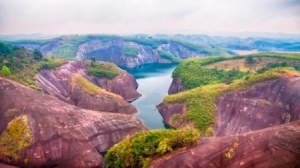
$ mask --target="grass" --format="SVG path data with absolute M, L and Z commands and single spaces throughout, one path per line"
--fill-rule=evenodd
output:
M 181 84 L 187 88 L 190 89 L 200 86 L 210 84 L 222 83 L 227 80 L 228 76 L 230 77 L 230 73 L 226 73 L 234 69 L 240 71 L 235 74 L 231 74 L 231 79 L 228 83 L 232 82 L 232 80 L 240 79 L 241 77 L 249 75 L 250 72 L 255 72 L 261 68 L 265 67 L 271 64 L 278 63 L 285 63 L 289 66 L 293 67 L 298 71 L 300 68 L 300 54 L 296 53 L 259 53 L 257 54 L 251 54 L 246 56 L 228 57 L 211 57 L 199 59 L 191 59 L 183 60 L 179 65 L 173 72 L 172 77 L 179 77 L 181 80 Z M 250 66 L 245 64 L 245 59 L 248 57 L 252 57 L 256 59 L 256 63 Z
M 71 86 L 72 84 L 72 89 L 74 89 L 74 87 L 78 86 L 78 85 L 84 89 L 84 91 L 85 91 L 91 94 L 102 94 L 122 100 L 123 98 L 119 95 L 106 91 L 106 90 L 99 87 L 95 85 L 86 79 L 80 76 L 76 75 L 74 75 L 73 77 L 72 75 Z
M 38 72 L 39 71 L 43 69 L 48 69 L 46 70 L 54 69 L 63 65 L 67 63 L 67 61 L 60 59 L 45 58 L 41 61 L 32 63 L 33 64 L 27 65 L 27 67 L 26 68 L 16 71 L 9 76 L 7 77 L 9 78 L 19 82 L 33 89 L 41 91 L 42 90 L 36 83 L 36 76 Z
M 90 75 L 95 76 L 100 78 L 104 78 L 113 79 L 117 76 L 118 76 L 120 71 L 118 67 L 112 63 L 102 62 L 97 61 L 93 63 L 90 62 L 92 61 L 85 61 L 85 63 L 87 70 L 89 74 Z
M 185 103 L 187 106 L 187 121 L 193 124 L 197 128 L 204 132 L 208 129 L 208 127 L 213 125 L 215 121 L 216 109 L 215 101 L 219 96 L 223 95 L 228 92 L 242 91 L 257 83 L 261 82 L 280 78 L 283 74 L 288 75 L 299 75 L 299 73 L 290 68 L 276 68 L 267 71 L 261 74 L 251 74 L 247 77 L 242 78 L 234 81 L 229 86 L 223 83 L 217 84 L 211 84 L 199 87 L 194 88 L 189 90 L 165 97 L 163 101 L 166 105 L 170 104 L 181 103 Z
M 127 57 L 133 57 L 133 58 L 137 57 L 139 51 L 136 47 L 130 46 L 125 46 L 122 51 L 122 54 L 126 56 Z
M 175 56 L 171 53 L 165 52 L 167 51 L 159 50 L 158 51 L 159 56 L 163 58 L 172 61 L 170 62 L 178 63 L 182 61 L 182 59 Z
M 181 114 L 175 114 L 171 116 L 170 123 L 172 125 L 176 125 L 178 123 L 183 121 L 183 118 Z
M 197 130 L 193 129 L 179 129 L 177 130 L 164 130 L 146 131 L 137 133 L 132 137 L 127 137 L 117 144 L 110 148 L 105 156 L 106 166 L 108 168 L 113 168 L 117 167 L 122 168 L 133 168 L 131 167 L 140 168 L 147 168 L 153 158 L 166 154 L 183 147 L 188 147 L 196 143 L 199 138 L 200 134 Z
M 28 123 L 28 117 L 24 115 L 13 119 L 9 123 L 6 129 L 2 133 L 0 137 L 0 155 L 8 157 L 12 157 L 14 160 L 18 160 L 19 153 L 23 150 L 31 145 L 33 141 L 33 135 L 32 135 L 30 127 Z

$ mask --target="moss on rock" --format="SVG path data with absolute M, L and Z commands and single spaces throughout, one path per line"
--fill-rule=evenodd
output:
M 17 117 L 10 121 L 7 127 L 3 132 L 0 138 L 0 155 L 11 157 L 15 160 L 18 160 L 20 151 L 28 147 L 32 144 L 33 140 L 33 136 L 28 122 L 28 117 L 24 115 L 22 116 Z

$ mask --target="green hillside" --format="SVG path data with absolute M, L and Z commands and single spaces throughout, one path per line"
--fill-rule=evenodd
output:
M 182 61 L 178 67 L 173 71 L 173 77 L 177 77 L 181 79 L 181 84 L 190 90 L 165 97 L 163 102 L 167 105 L 170 104 L 183 103 L 187 105 L 187 116 L 176 116 L 176 118 L 182 118 L 186 117 L 186 120 L 205 133 L 214 124 L 216 112 L 215 101 L 219 96 L 231 91 L 241 91 L 246 89 L 250 86 L 257 83 L 272 79 L 278 78 L 283 74 L 290 74 L 300 76 L 299 70 L 300 62 L 300 54 L 263 53 L 261 54 L 250 55 L 243 57 L 216 57 L 192 59 Z M 248 71 L 241 71 L 235 67 L 237 64 L 230 64 L 237 60 L 243 62 L 244 69 L 248 67 Z M 226 70 L 221 69 L 223 62 L 227 62 L 229 69 L 231 65 L 234 68 Z M 213 67 L 209 66 L 213 64 Z M 257 67 L 256 69 L 252 67 Z

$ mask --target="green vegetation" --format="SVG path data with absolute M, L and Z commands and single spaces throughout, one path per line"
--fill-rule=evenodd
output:
M 72 89 L 74 89 L 74 87 L 78 85 L 82 87 L 85 91 L 91 94 L 105 94 L 105 95 L 113 97 L 119 99 L 124 99 L 121 96 L 107 91 L 106 90 L 99 87 L 90 82 L 86 79 L 80 76 L 76 75 L 72 76 Z
M 122 51 L 122 54 L 126 56 L 127 57 L 133 57 L 133 58 L 137 57 L 139 51 L 136 47 L 130 46 L 125 46 Z
M 222 69 L 212 68 L 207 68 L 202 65 L 206 65 L 209 61 L 218 60 L 224 60 L 227 58 L 219 57 L 211 57 L 213 58 L 195 59 L 187 61 L 185 59 L 174 71 L 172 75 L 174 77 L 180 77 L 181 81 L 181 84 L 187 88 L 190 89 L 200 86 L 212 84 L 225 83 L 229 84 L 230 83 L 234 80 L 241 78 L 246 75 L 250 73 L 248 72 L 244 72 L 237 70 L 239 69 L 234 69 L 227 71 Z
M 0 44 L 0 67 L 4 67 L 2 69 L 2 73 L 0 73 L 0 77 L 2 74 L 9 78 L 19 82 L 34 89 L 41 90 L 35 82 L 37 72 L 42 69 L 53 69 L 67 63 L 67 61 L 59 59 L 45 58 L 43 58 L 41 54 L 38 50 L 34 50 L 33 52 L 27 51 L 26 49 L 13 46 L 1 43 Z
M 143 45 L 149 46 L 153 49 L 156 49 L 159 45 L 168 43 L 169 40 L 161 39 L 145 38 L 129 37 L 119 37 L 122 39 L 129 42 L 133 42 Z
M 256 60 L 252 57 L 254 56 L 248 56 L 250 57 L 246 57 L 245 62 L 247 65 L 251 65 L 256 63 Z
M 10 75 L 10 71 L 8 67 L 4 65 L 2 68 L 1 72 L 6 76 Z
M 11 120 L 6 129 L 2 133 L 0 137 L 0 155 L 10 157 L 17 161 L 19 154 L 19 152 L 28 147 L 32 144 L 33 140 L 33 139 L 30 127 L 28 123 L 28 117 L 23 115 L 18 117 Z
M 229 57 L 213 57 L 198 59 L 190 59 L 182 61 L 179 65 L 174 71 L 172 75 L 174 77 L 179 77 L 181 80 L 181 84 L 187 88 L 190 89 L 200 86 L 212 84 L 223 83 L 229 84 L 234 80 L 239 79 L 250 74 L 250 69 L 256 70 L 261 73 L 273 68 L 278 67 L 293 67 L 297 70 L 300 66 L 300 54 L 280 53 L 260 53 L 256 54 L 252 54 L 247 56 Z M 253 64 L 247 64 L 248 67 L 240 67 L 242 70 L 239 69 L 239 67 L 230 69 L 231 70 L 226 69 L 227 64 L 235 64 L 241 62 L 246 63 L 248 59 Z M 227 62 L 225 66 L 220 66 L 223 62 Z M 232 67 L 235 65 L 228 65 L 228 67 Z M 232 62 L 233 60 L 237 60 L 237 62 Z M 269 62 L 275 62 L 273 63 L 267 63 Z M 217 67 L 222 67 L 218 69 Z
M 226 70 L 220 70 L 216 68 L 206 68 L 205 65 L 218 62 L 225 60 L 225 61 L 233 59 L 241 59 L 241 57 L 237 58 L 223 57 L 213 57 L 209 58 L 185 60 L 183 60 L 173 73 L 173 77 L 180 77 L 181 81 L 181 84 L 190 89 L 190 90 L 173 95 L 170 95 L 164 98 L 164 103 L 166 104 L 183 103 L 187 105 L 187 113 L 186 118 L 188 122 L 194 124 L 194 126 L 204 132 L 207 132 L 209 127 L 214 124 L 216 112 L 215 101 L 219 96 L 231 91 L 242 91 L 257 83 L 268 80 L 280 78 L 282 74 L 298 75 L 300 74 L 294 71 L 293 67 L 281 67 L 274 66 L 260 73 L 240 72 L 236 70 L 224 71 Z M 226 75 L 233 78 L 235 80 L 228 82 L 225 80 Z M 279 59 L 286 59 L 283 54 Z M 285 62 L 279 64 L 287 65 Z M 245 59 L 248 57 L 242 57 Z M 230 83 L 230 85 L 225 85 Z
M 95 63 L 91 64 L 91 62 L 90 61 L 86 61 L 85 63 L 87 70 L 89 74 L 90 75 L 95 76 L 100 78 L 104 78 L 113 79 L 117 76 L 119 75 L 119 70 L 117 66 L 111 63 L 106 62 L 102 62 L 96 61 Z M 91 66 L 92 64 L 94 66 Z
M 230 149 L 228 149 L 228 150 L 225 154 L 226 159 L 231 159 L 233 156 L 236 149 L 238 148 L 239 144 L 236 142 L 234 142 L 234 143 Z
M 178 123 L 182 122 L 183 120 L 183 118 L 181 114 L 175 114 L 171 116 L 170 120 L 170 124 L 174 126 L 175 125 Z
M 37 49 L 34 49 L 33 54 L 35 60 L 41 60 L 43 57 L 42 53 Z
M 159 50 L 158 51 L 159 56 L 166 59 L 171 61 L 175 63 L 180 63 L 178 62 L 182 61 L 182 59 L 175 56 L 171 53 L 165 52 L 167 51 Z
M 165 154 L 180 148 L 190 146 L 197 142 L 200 134 L 197 130 L 193 129 L 181 129 L 177 130 L 161 130 L 142 132 L 137 133 L 132 137 L 128 137 L 117 144 L 108 150 L 107 154 L 105 155 L 106 165 L 107 168 L 113 168 L 117 167 L 122 168 L 128 168 L 133 167 L 138 168 L 142 167 L 145 168 L 149 166 L 150 161 L 154 158 Z
M 214 136 L 214 129 L 212 127 L 208 127 L 205 133 L 205 136 L 211 137 Z

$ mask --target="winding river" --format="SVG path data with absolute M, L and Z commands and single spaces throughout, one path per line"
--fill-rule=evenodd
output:
M 162 102 L 163 98 L 167 95 L 168 89 L 172 81 L 171 75 L 176 66 L 177 65 L 171 64 L 148 64 L 150 65 L 145 65 L 130 69 L 125 69 L 135 77 L 139 85 L 137 91 L 143 96 L 131 103 L 140 111 L 134 117 L 141 119 L 146 127 L 150 129 L 164 129 L 168 127 L 163 123 L 162 117 L 156 108 L 156 104 L 157 105 Z

